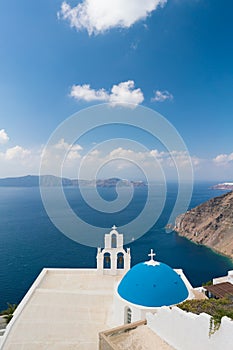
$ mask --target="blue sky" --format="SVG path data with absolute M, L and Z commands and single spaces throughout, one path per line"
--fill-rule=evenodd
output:
M 42 0 L 38 1 L 20 0 L 2 0 L 0 4 L 0 141 L 0 177 L 24 175 L 38 172 L 41 152 L 50 135 L 59 124 L 72 114 L 87 107 L 104 102 L 115 103 L 127 101 L 150 108 L 162 114 L 177 129 L 186 144 L 193 161 L 195 179 L 209 179 L 225 181 L 233 180 L 233 148 L 232 141 L 233 119 L 233 2 L 229 0 L 160 0 L 133 1 L 113 1 L 101 0 L 97 9 L 98 0 L 89 0 L 89 9 L 86 1 L 68 0 Z M 91 145 L 116 136 L 116 131 L 125 138 L 130 137 L 143 142 L 149 150 L 158 150 L 161 159 L 163 150 L 145 132 L 138 136 L 138 132 L 132 128 L 117 129 L 110 126 L 89 133 L 80 143 L 80 147 L 73 149 L 74 157 L 80 160 Z M 74 177 L 70 167 L 64 174 Z M 133 160 L 137 159 L 137 151 L 133 150 Z

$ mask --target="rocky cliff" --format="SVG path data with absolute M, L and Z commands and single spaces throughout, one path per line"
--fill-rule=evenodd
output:
M 205 245 L 223 254 L 233 258 L 233 192 L 229 192 L 221 196 L 213 198 L 208 201 L 177 217 L 174 229 L 181 235 L 199 244 Z

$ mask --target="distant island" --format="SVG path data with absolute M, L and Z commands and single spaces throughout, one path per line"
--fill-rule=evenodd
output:
M 204 245 L 209 247 L 220 253 L 233 258 L 233 192 L 229 192 L 218 197 L 213 198 L 204 203 L 177 217 L 176 220 L 174 230 L 178 232 L 180 235 L 185 237 L 196 243 Z
M 26 175 L 28 176 L 1 178 L 0 181 L 0 187 L 39 187 L 40 185 L 44 187 L 56 187 L 61 185 L 64 187 L 79 187 L 80 185 L 84 186 L 93 187 L 97 186 L 98 187 L 113 187 L 118 186 L 127 187 L 131 186 L 136 187 L 145 187 L 146 183 L 142 181 L 134 181 L 116 178 L 103 179 L 93 180 L 83 180 L 63 178 L 58 177 L 51 175 L 44 175 L 40 176 L 32 175 Z
M 233 190 L 233 182 L 226 182 L 222 183 L 215 185 L 211 187 L 212 189 L 225 190 Z

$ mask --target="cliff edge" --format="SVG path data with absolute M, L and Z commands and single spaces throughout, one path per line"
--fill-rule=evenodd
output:
M 176 220 L 174 230 L 178 232 L 180 236 L 183 236 L 196 243 L 208 246 L 218 252 L 233 258 L 233 192 L 230 192 L 223 195 L 211 199 L 204 203 L 177 217 Z

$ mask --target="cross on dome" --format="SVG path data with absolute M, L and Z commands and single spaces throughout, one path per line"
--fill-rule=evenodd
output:
M 154 256 L 157 254 L 155 253 L 154 252 L 152 248 L 150 254 L 147 255 L 151 258 L 150 260 L 145 262 L 146 265 L 152 266 L 156 266 L 160 265 L 160 262 L 156 262 L 158 261 L 154 260 Z
M 153 251 L 153 249 L 151 249 L 151 253 L 147 255 L 152 258 L 151 259 L 153 262 L 154 260 L 154 256 L 156 255 Z
M 116 225 L 113 225 L 112 229 L 115 230 L 117 229 Z

